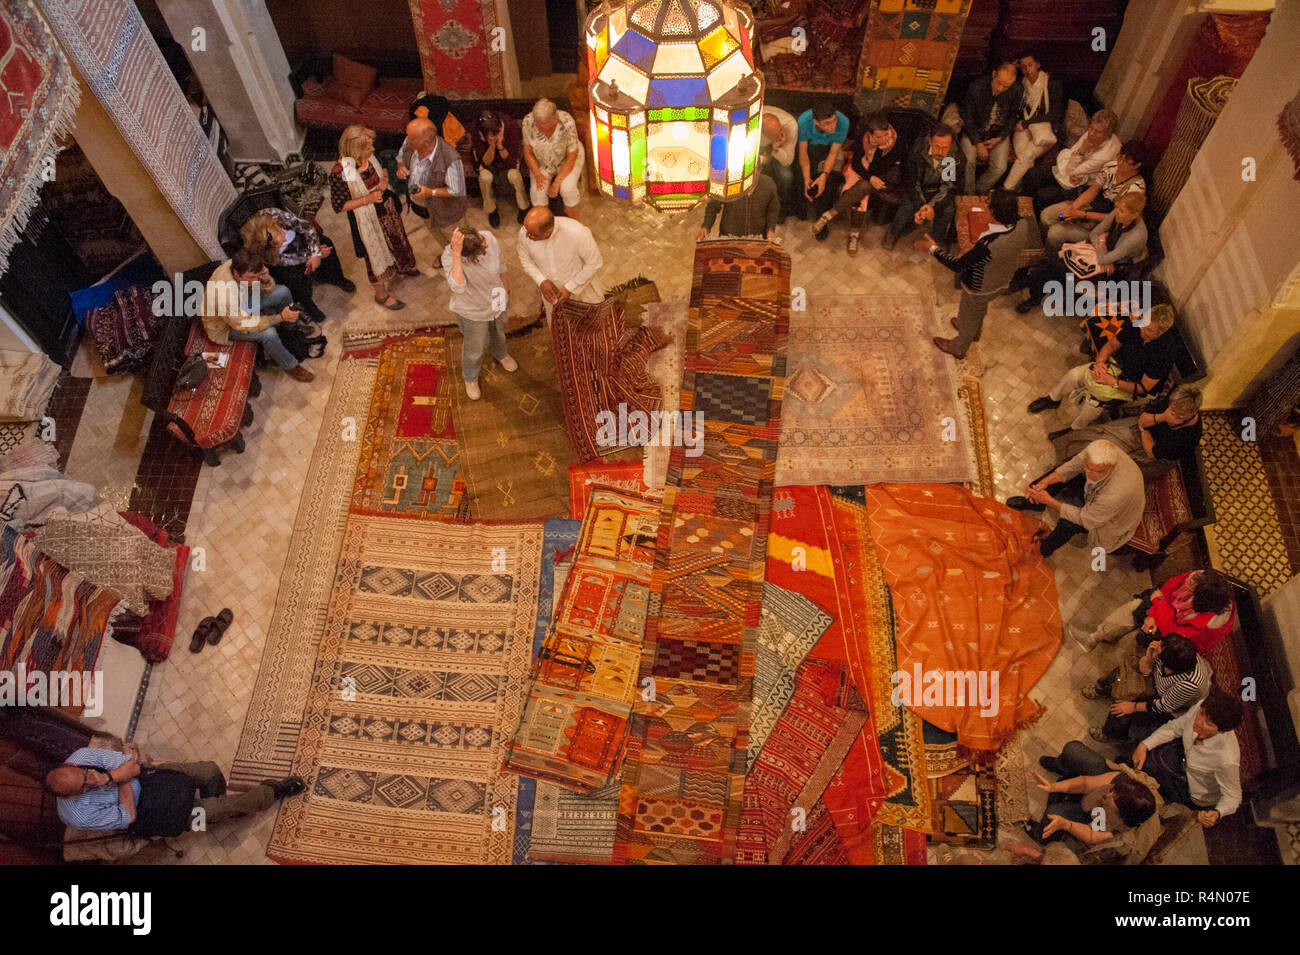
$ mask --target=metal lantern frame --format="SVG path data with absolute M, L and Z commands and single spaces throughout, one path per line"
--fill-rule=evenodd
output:
M 764 87 L 762 74 L 754 70 L 751 41 L 754 19 L 747 5 L 723 0 L 631 0 L 623 5 L 604 3 L 588 17 L 585 29 L 591 96 L 591 140 L 601 192 L 614 198 L 645 201 L 664 210 L 688 208 L 707 196 L 725 201 L 740 198 L 752 190 L 755 181 Z M 661 158 L 650 155 L 657 147 Z

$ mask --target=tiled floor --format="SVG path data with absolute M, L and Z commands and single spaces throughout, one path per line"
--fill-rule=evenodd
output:
M 265 373 L 244 455 L 226 454 L 220 467 L 199 471 L 184 540 L 203 549 L 205 570 L 190 570 L 173 656 L 154 671 L 136 737 L 144 753 L 155 758 L 207 758 L 230 767 L 257 670 L 309 458 L 319 429 L 337 424 L 321 421 L 340 352 L 339 318 L 387 318 L 370 299 L 362 268 L 340 240 L 345 270 L 361 287 L 352 298 L 331 287 L 319 288 L 318 301 L 330 317 L 325 329 L 331 340 L 325 358 L 311 362 L 317 380 L 302 385 L 272 370 Z M 1078 359 L 1078 331 L 1069 320 L 1017 316 L 1004 298 L 991 309 L 982 342 L 966 363 L 984 376 L 994 470 L 999 498 L 1016 493 L 1053 463 L 1042 420 L 1024 409 Z M 862 253 L 852 259 L 843 252 L 844 234 L 836 229 L 828 243 L 813 242 L 808 225 L 792 219 L 779 230 L 793 258 L 792 284 L 814 294 L 918 293 L 936 304 L 934 333 L 945 333 L 957 299 L 950 274 L 903 242 L 891 253 L 879 249 L 880 226 L 868 229 Z M 664 299 L 689 294 L 693 238 L 701 211 L 666 215 L 616 202 L 586 199 L 582 217 L 594 229 L 606 259 L 600 277 L 610 285 L 642 273 L 655 281 Z M 151 431 L 134 394 L 121 393 L 118 383 L 96 381 L 70 460 L 87 481 L 95 468 L 116 488 L 132 470 Z M 1102 711 L 1078 697 L 1077 686 L 1100 675 L 1103 660 L 1084 655 L 1069 639 L 1032 695 L 1048 705 L 1046 716 L 1023 736 L 1027 767 L 1102 719 Z M 1111 561 L 1105 572 L 1093 572 L 1085 550 L 1066 546 L 1054 558 L 1063 616 L 1091 623 L 1150 582 L 1121 561 Z M 183 862 L 262 862 L 273 815 L 267 815 L 191 841 Z M 409 305 L 397 318 L 436 321 L 447 318 L 445 280 L 429 266 L 435 240 L 413 217 L 407 222 L 425 277 L 407 281 L 397 292 Z M 519 270 L 514 255 L 517 227 L 504 222 L 498 233 L 511 263 L 512 313 L 535 314 L 539 301 L 535 288 Z M 199 619 L 226 606 L 234 611 L 235 622 L 221 643 L 194 656 L 187 651 L 188 636 Z M 323 207 L 322 224 L 337 239 L 347 236 L 347 225 Z M 1031 783 L 1034 812 L 1043 805 Z

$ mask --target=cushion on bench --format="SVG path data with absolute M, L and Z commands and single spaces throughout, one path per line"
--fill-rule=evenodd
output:
M 168 413 L 184 420 L 192 431 L 196 445 L 204 449 L 212 449 L 232 440 L 240 430 L 255 369 L 257 344 L 250 341 L 232 341 L 220 348 L 208 339 L 199 320 L 195 318 L 184 350 L 186 355 L 198 354 L 206 350 L 227 352 L 230 357 L 225 368 L 210 368 L 206 380 L 194 391 L 176 391 L 168 404 Z M 167 427 L 173 434 L 183 440 L 189 440 L 184 430 L 173 420 Z
M 303 86 L 304 94 L 295 103 L 296 119 L 305 126 L 323 127 L 341 130 L 349 125 L 362 125 L 378 132 L 403 133 L 408 122 L 410 105 L 423 88 L 423 80 L 419 78 L 380 78 L 375 88 L 368 93 L 359 107 L 332 96 L 326 84 L 310 79 L 305 81 Z
M 1179 524 L 1193 519 L 1193 513 L 1186 489 L 1183 482 L 1180 469 L 1175 467 L 1146 482 L 1146 504 L 1141 522 L 1128 544 L 1140 552 L 1153 555 L 1162 551 L 1160 545 L 1167 535 Z M 1176 540 L 1171 542 L 1165 551 L 1186 545 L 1190 539 L 1189 535 L 1183 534 Z

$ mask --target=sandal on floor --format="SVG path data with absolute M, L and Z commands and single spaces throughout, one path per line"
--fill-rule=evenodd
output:
M 210 616 L 202 618 L 193 632 L 189 647 L 191 653 L 199 653 L 210 638 L 210 633 L 212 626 L 218 622 L 215 617 Z
M 403 309 L 405 307 L 405 303 L 390 295 L 388 298 L 392 300 L 393 304 L 388 304 L 388 300 L 380 301 L 377 300 L 378 304 L 387 309 L 395 311 Z
M 223 608 L 215 618 L 211 618 L 213 621 L 209 628 L 207 639 L 208 644 L 215 646 L 221 639 L 233 620 L 233 612 L 228 608 Z

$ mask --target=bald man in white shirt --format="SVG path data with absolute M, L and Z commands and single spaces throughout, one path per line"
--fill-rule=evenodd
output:
M 597 304 L 604 299 L 604 286 L 594 277 L 604 262 L 591 230 L 580 222 L 568 217 L 556 218 L 545 206 L 529 209 L 519 234 L 518 251 L 521 266 L 540 288 L 548 327 L 555 306 L 570 298 L 578 302 Z

